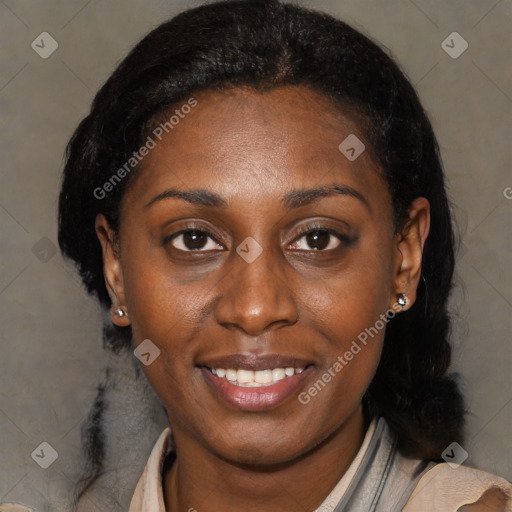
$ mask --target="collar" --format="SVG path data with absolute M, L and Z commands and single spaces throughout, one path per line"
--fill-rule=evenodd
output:
M 160 435 L 153 448 L 146 465 L 143 473 L 137 485 L 132 499 L 130 505 L 129 512 L 139 512 L 142 510 L 149 512 L 166 512 L 165 508 L 162 477 L 162 471 L 165 460 L 168 454 L 174 450 L 170 427 L 166 427 Z
M 486 490 L 496 488 L 502 490 L 508 501 L 506 510 L 512 510 L 512 485 L 504 479 L 480 470 L 461 466 L 455 471 L 448 464 L 409 458 L 399 455 L 397 448 L 397 437 L 393 434 L 384 418 L 372 419 L 357 455 L 339 482 L 315 512 L 386 512 L 392 511 L 415 512 L 422 510 L 438 510 L 444 512 L 455 512 L 462 505 L 476 502 Z M 143 473 L 138 483 L 130 505 L 129 512 L 166 512 L 164 500 L 162 471 L 167 455 L 175 451 L 170 427 L 166 427 L 160 435 L 153 448 Z M 0 505 L 0 512 L 4 510 Z
M 173 445 L 170 427 L 166 427 L 161 433 L 152 450 L 142 475 L 137 484 L 130 506 L 129 512 L 139 512 L 143 510 L 149 512 L 165 512 L 162 471 L 167 455 L 176 450 Z M 331 512 L 342 497 L 359 467 L 369 446 L 378 422 L 373 418 L 368 428 L 361 446 L 356 456 L 347 470 L 335 487 L 320 506 L 313 512 Z

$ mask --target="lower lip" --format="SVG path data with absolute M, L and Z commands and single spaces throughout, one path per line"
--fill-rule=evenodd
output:
M 215 392 L 229 404 L 240 410 L 249 411 L 259 411 L 272 408 L 278 406 L 288 398 L 296 393 L 304 380 L 312 373 L 314 367 L 311 365 L 306 368 L 299 374 L 294 375 L 281 380 L 274 384 L 260 387 L 243 387 L 235 385 L 229 382 L 225 378 L 220 378 L 204 367 L 200 369 L 208 384 Z

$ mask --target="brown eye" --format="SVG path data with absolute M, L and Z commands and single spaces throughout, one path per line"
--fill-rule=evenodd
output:
M 316 228 L 305 232 L 291 244 L 294 249 L 305 250 L 316 250 L 321 251 L 337 249 L 341 244 L 341 239 L 345 239 L 344 236 L 332 230 L 324 228 Z
M 209 250 L 224 249 L 213 238 L 211 234 L 204 230 L 192 229 L 186 229 L 174 234 L 166 240 L 167 243 L 171 243 L 175 249 L 187 252 L 205 250 L 203 251 Z

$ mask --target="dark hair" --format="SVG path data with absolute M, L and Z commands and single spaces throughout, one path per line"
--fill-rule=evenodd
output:
M 141 146 L 152 123 L 160 115 L 200 90 L 219 90 L 244 86 L 260 91 L 288 85 L 303 85 L 332 99 L 333 106 L 348 108 L 355 115 L 372 155 L 382 168 L 392 197 L 396 230 L 400 228 L 412 201 L 421 196 L 429 200 L 431 207 L 431 232 L 424 249 L 422 276 L 416 302 L 408 311 L 399 314 L 388 324 L 381 362 L 364 400 L 371 410 L 385 416 L 392 429 L 398 434 L 400 450 L 406 455 L 439 460 L 445 447 L 455 440 L 461 440 L 464 421 L 464 402 L 454 376 L 447 375 L 451 354 L 449 342 L 450 323 L 447 306 L 454 268 L 454 237 L 438 145 L 430 123 L 411 84 L 394 61 L 370 39 L 332 16 L 276 0 L 233 0 L 207 4 L 183 12 L 156 28 L 135 46 L 96 95 L 90 113 L 79 125 L 68 144 L 59 208 L 59 244 L 64 255 L 75 261 L 88 292 L 97 296 L 104 307 L 110 306 L 102 269 L 102 253 L 94 228 L 95 216 L 102 212 L 113 228 L 118 230 L 120 202 L 136 171 L 131 173 L 100 201 L 94 194 L 130 157 L 133 151 Z M 132 341 L 130 328 L 122 330 L 127 345 Z

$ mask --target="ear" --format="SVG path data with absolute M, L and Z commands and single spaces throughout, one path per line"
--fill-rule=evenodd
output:
M 112 322 L 116 325 L 123 327 L 130 325 L 126 304 L 124 288 L 124 281 L 121 264 L 117 239 L 107 220 L 103 214 L 98 214 L 96 218 L 95 225 L 96 233 L 102 247 L 103 265 L 103 269 L 105 282 L 112 304 L 110 313 Z M 120 310 L 123 314 L 118 314 Z
M 423 250 L 429 232 L 430 224 L 430 203 L 426 198 L 420 197 L 414 200 L 408 210 L 408 217 L 399 233 L 396 236 L 395 259 L 393 285 L 394 296 L 391 303 L 395 304 L 397 295 L 401 293 L 406 294 L 409 300 L 407 305 L 401 309 L 404 310 L 410 308 L 414 303 L 416 299 L 418 286 L 421 273 Z

